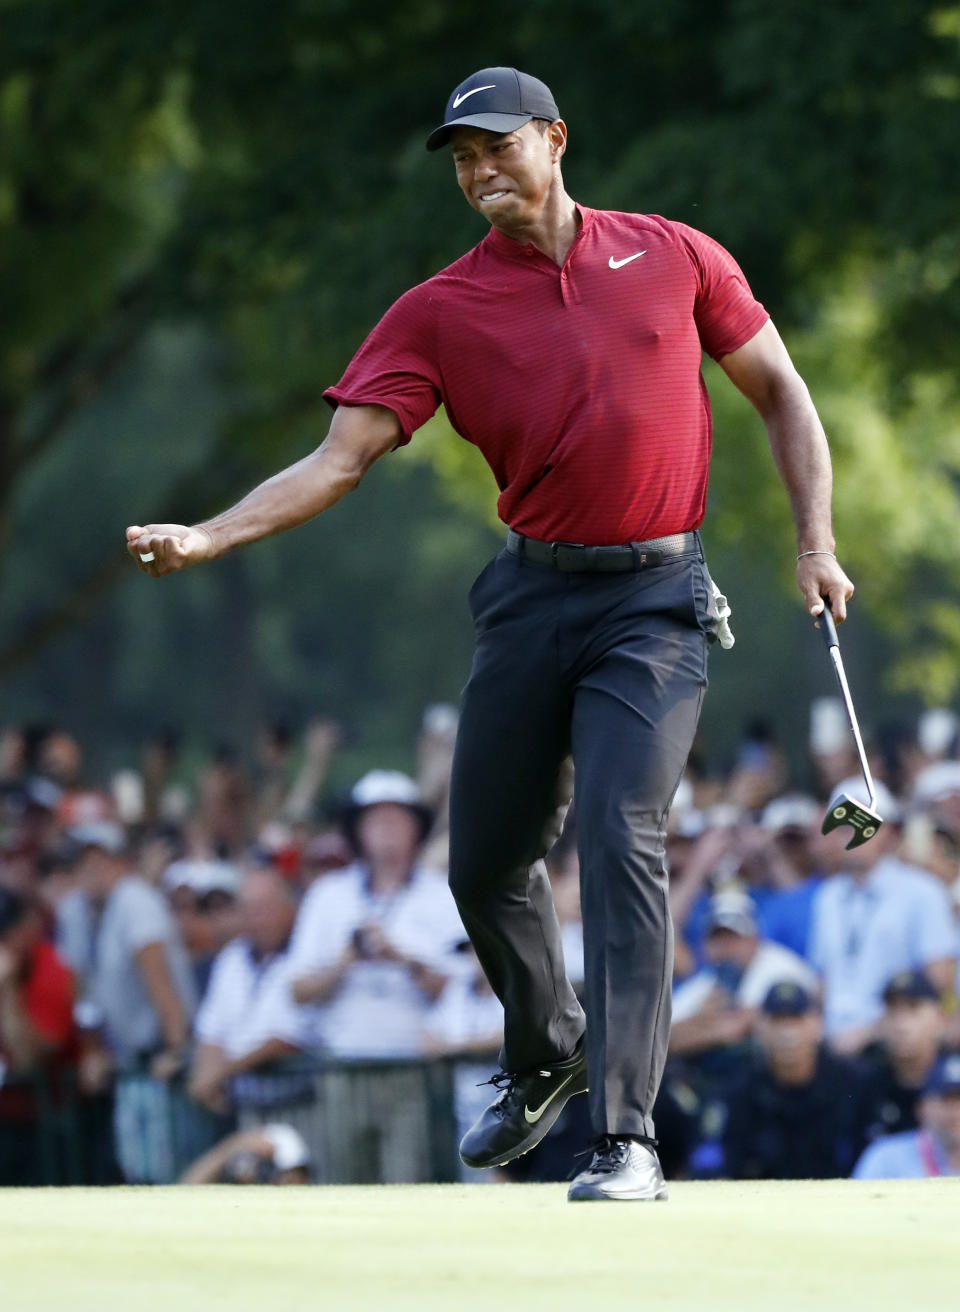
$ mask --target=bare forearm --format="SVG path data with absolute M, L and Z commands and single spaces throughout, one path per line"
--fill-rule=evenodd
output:
M 202 1042 L 194 1049 L 192 1064 L 189 1076 L 189 1088 L 191 1096 L 202 1101 L 208 1089 L 219 1087 L 225 1079 L 229 1063 L 224 1051 L 219 1045 Z
M 280 1038 L 269 1038 L 248 1053 L 231 1061 L 227 1068 L 228 1076 L 253 1070 L 262 1065 L 298 1055 L 302 1051 L 294 1045 Z
M 410 959 L 409 966 L 410 972 L 414 980 L 431 1001 L 435 1001 L 443 991 L 448 981 L 448 977 L 444 974 L 431 968 L 420 962 Z
M 300 1005 L 315 1004 L 322 1004 L 331 1000 L 339 990 L 343 982 L 349 963 L 338 963 L 322 971 L 303 976 L 295 981 L 292 986 L 292 992 L 295 1002 Z
M 189 1031 L 186 1013 L 175 987 L 167 960 L 164 944 L 158 942 L 145 945 L 137 954 L 137 962 L 148 997 L 158 1016 L 165 1045 L 172 1050 L 178 1050 L 185 1045 Z
M 403 435 L 396 413 L 380 405 L 340 407 L 335 413 L 326 439 L 315 451 L 300 461 L 266 480 L 234 507 L 197 526 L 208 535 L 218 556 L 237 546 L 296 527 L 326 510 L 357 486 L 374 462 L 397 445 Z
M 796 529 L 798 553 L 810 550 L 834 551 L 835 543 L 832 528 L 832 468 L 827 440 L 815 408 L 803 381 L 795 373 L 792 379 L 785 379 L 772 389 L 769 409 L 763 415 L 775 464 L 788 493 Z
M 768 321 L 748 343 L 721 359 L 721 367 L 759 412 L 766 426 L 775 463 L 790 499 L 797 536 L 797 583 L 811 615 L 820 615 L 826 598 L 838 623 L 846 617 L 846 602 L 853 594 L 854 586 L 832 553 L 835 548 L 831 517 L 832 475 L 828 444 L 807 388 L 798 374 L 772 322 Z
M 676 1022 L 671 1027 L 669 1042 L 669 1052 L 676 1055 L 697 1053 L 717 1045 L 714 1033 L 716 1028 L 715 1017 L 694 1016 L 684 1020 Z
M 243 1140 L 243 1132 L 238 1132 L 217 1144 L 195 1161 L 181 1176 L 180 1183 L 186 1185 L 202 1185 L 216 1183 L 220 1178 L 227 1164 L 238 1150 Z
M 221 556 L 233 548 L 296 527 L 328 509 L 359 483 L 364 470 L 330 452 L 325 443 L 302 460 L 271 477 L 254 489 L 232 508 L 197 526 L 210 536 L 216 556 Z
M 143 573 L 156 578 L 220 556 L 240 545 L 295 527 L 330 507 L 358 483 L 375 460 L 402 441 L 403 431 L 397 414 L 380 405 L 342 406 L 335 413 L 326 441 L 310 455 L 262 483 L 235 506 L 205 522 L 193 527 L 179 524 L 130 524 L 126 531 L 127 550 Z
M 237 1154 L 247 1151 L 261 1153 L 263 1148 L 264 1133 L 260 1128 L 236 1131 L 222 1140 L 196 1160 L 181 1176 L 180 1183 L 196 1185 L 216 1183 L 221 1177 L 229 1161 Z

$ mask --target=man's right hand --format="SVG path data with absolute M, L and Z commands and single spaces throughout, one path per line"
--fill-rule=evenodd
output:
M 126 529 L 127 549 L 141 571 L 154 577 L 159 577 L 215 557 L 216 553 L 211 536 L 204 529 L 175 524 L 152 524 L 144 526 L 134 525 Z M 143 556 L 152 554 L 153 559 L 144 561 Z

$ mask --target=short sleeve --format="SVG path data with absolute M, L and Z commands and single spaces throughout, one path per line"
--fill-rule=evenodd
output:
M 231 982 L 231 959 L 235 949 L 233 944 L 228 944 L 218 955 L 213 966 L 205 993 L 195 1018 L 194 1027 L 195 1037 L 201 1042 L 225 1047 L 234 1008 L 230 1005 L 237 990 L 236 978 Z
M 309 1047 L 312 1039 L 313 1016 L 310 1008 L 297 1005 L 292 996 L 292 975 L 289 960 L 281 960 L 274 965 L 262 987 L 256 1010 L 254 1032 L 250 1037 L 250 1048 L 254 1047 L 270 1039 L 279 1039 L 304 1050 Z
M 703 349 L 715 361 L 742 346 L 754 336 L 769 318 L 767 311 L 754 297 L 743 273 L 733 256 L 713 238 L 682 223 L 676 222 L 671 225 L 693 264 L 697 274 L 698 289 L 694 307 L 694 318 Z
M 336 876 L 328 876 L 315 882 L 305 896 L 297 914 L 288 955 L 290 978 L 294 979 L 311 972 L 325 969 L 336 961 L 343 947 L 342 934 L 337 932 L 341 919 L 336 892 L 339 882 Z
M 421 284 L 407 292 L 390 308 L 361 345 L 338 384 L 325 390 L 324 397 L 332 406 L 374 404 L 386 406 L 397 414 L 403 430 L 403 444 L 409 441 L 413 433 L 431 418 L 441 403 L 440 380 L 436 347 L 436 319 L 439 305 L 428 284 Z
M 161 895 L 153 888 L 140 880 L 127 883 L 122 891 L 122 926 L 126 942 L 134 953 L 153 943 L 167 943 L 175 936 L 175 929 L 171 914 Z

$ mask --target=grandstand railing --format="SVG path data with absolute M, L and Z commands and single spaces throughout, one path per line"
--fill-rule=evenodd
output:
M 79 1094 L 74 1081 L 61 1078 L 55 1091 L 42 1076 L 6 1082 L 32 1090 L 36 1111 L 34 1120 L 15 1132 L 33 1137 L 31 1183 L 49 1185 L 105 1183 L 120 1176 L 102 1161 L 113 1147 L 124 1179 L 146 1183 L 173 1183 L 196 1157 L 230 1130 L 275 1122 L 292 1125 L 306 1141 L 311 1157 L 313 1178 L 319 1183 L 444 1182 L 459 1179 L 454 1081 L 456 1062 L 449 1059 L 344 1062 L 296 1058 L 236 1079 L 232 1087 L 234 1113 L 229 1117 L 217 1116 L 189 1100 L 182 1079 L 162 1083 L 151 1078 L 145 1068 L 119 1072 L 110 1099 L 91 1100 Z M 5 1133 L 13 1133 L 13 1122 L 0 1123 L 0 1155 Z

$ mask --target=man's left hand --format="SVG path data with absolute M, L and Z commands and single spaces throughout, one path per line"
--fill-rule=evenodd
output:
M 829 600 L 834 619 L 840 624 L 846 617 L 846 603 L 854 593 L 854 586 L 836 559 L 831 554 L 819 553 L 801 556 L 797 562 L 797 584 L 804 597 L 808 612 L 813 616 L 819 616 L 823 611 L 825 598 Z

